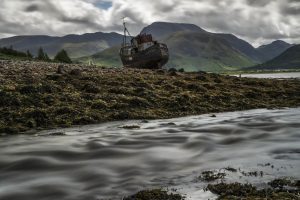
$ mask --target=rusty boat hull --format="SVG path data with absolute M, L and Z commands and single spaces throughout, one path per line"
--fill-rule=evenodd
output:
M 121 52 L 128 50 L 129 47 L 123 47 L 120 52 L 120 56 L 124 67 L 127 68 L 133 68 L 154 69 L 159 69 L 161 68 L 168 62 L 169 58 L 169 54 L 167 46 L 163 44 L 159 43 L 158 43 L 142 51 L 138 51 L 127 54 L 127 55 Z

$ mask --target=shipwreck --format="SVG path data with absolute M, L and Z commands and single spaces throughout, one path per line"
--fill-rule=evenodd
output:
M 124 34 L 122 46 L 120 50 L 120 57 L 125 68 L 132 68 L 155 69 L 159 69 L 163 67 L 167 63 L 169 59 L 169 53 L 167 45 L 154 40 L 151 34 L 140 34 L 135 37 L 132 37 L 129 32 L 124 21 L 123 23 L 124 27 Z

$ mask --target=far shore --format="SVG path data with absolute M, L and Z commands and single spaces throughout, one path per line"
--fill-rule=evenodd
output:
M 285 70 L 256 70 L 240 71 L 230 71 L 222 73 L 224 75 L 231 75 L 248 74 L 270 74 L 287 73 L 299 73 L 300 71 L 299 69 L 287 69 Z
M 0 61 L 0 133 L 11 134 L 29 133 L 30 130 L 49 129 L 79 125 L 93 124 L 110 121 L 136 119 L 160 119 L 219 112 L 246 110 L 260 108 L 269 108 L 296 107 L 300 106 L 300 80 L 292 79 L 288 80 L 241 78 L 232 76 L 201 72 L 190 73 L 162 70 L 122 69 L 108 69 L 100 67 L 74 64 L 67 64 L 21 61 Z

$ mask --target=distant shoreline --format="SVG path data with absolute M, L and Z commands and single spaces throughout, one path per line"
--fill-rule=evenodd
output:
M 11 134 L 28 133 L 32 130 L 60 128 L 81 125 L 93 124 L 110 121 L 137 119 L 156 119 L 169 118 L 220 112 L 246 110 L 260 108 L 270 108 L 295 107 L 300 106 L 300 80 L 286 80 L 242 78 L 212 74 L 202 72 L 196 73 L 183 73 L 172 71 L 158 70 L 154 71 L 134 69 L 107 69 L 95 66 L 71 65 L 62 64 L 24 61 L 0 61 L 0 133 Z
M 300 70 L 298 69 L 292 69 L 290 70 L 265 70 L 249 71 L 230 71 L 222 73 L 220 74 L 227 75 L 231 75 L 248 74 L 268 74 L 283 73 L 287 73 L 300 72 Z

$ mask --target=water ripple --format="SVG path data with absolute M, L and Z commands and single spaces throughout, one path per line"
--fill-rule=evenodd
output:
M 272 110 L 254 110 L 241 112 L 221 113 L 215 118 L 205 115 L 165 120 L 154 120 L 147 123 L 140 121 L 132 121 L 114 122 L 97 125 L 51 131 L 44 131 L 34 136 L 22 136 L 2 137 L 0 143 L 0 200 L 37 199 L 41 200 L 56 199 L 66 200 L 97 199 L 119 199 L 123 196 L 144 188 L 159 186 L 169 186 L 181 188 L 183 192 L 199 194 L 200 184 L 190 184 L 201 171 L 207 169 L 219 169 L 223 167 L 232 166 L 251 169 L 257 167 L 257 163 L 272 163 L 278 175 L 282 175 L 299 177 L 300 159 L 300 108 L 296 109 Z M 137 124 L 142 128 L 134 130 L 121 129 L 125 124 Z M 65 133 L 60 135 L 50 134 L 54 132 Z

